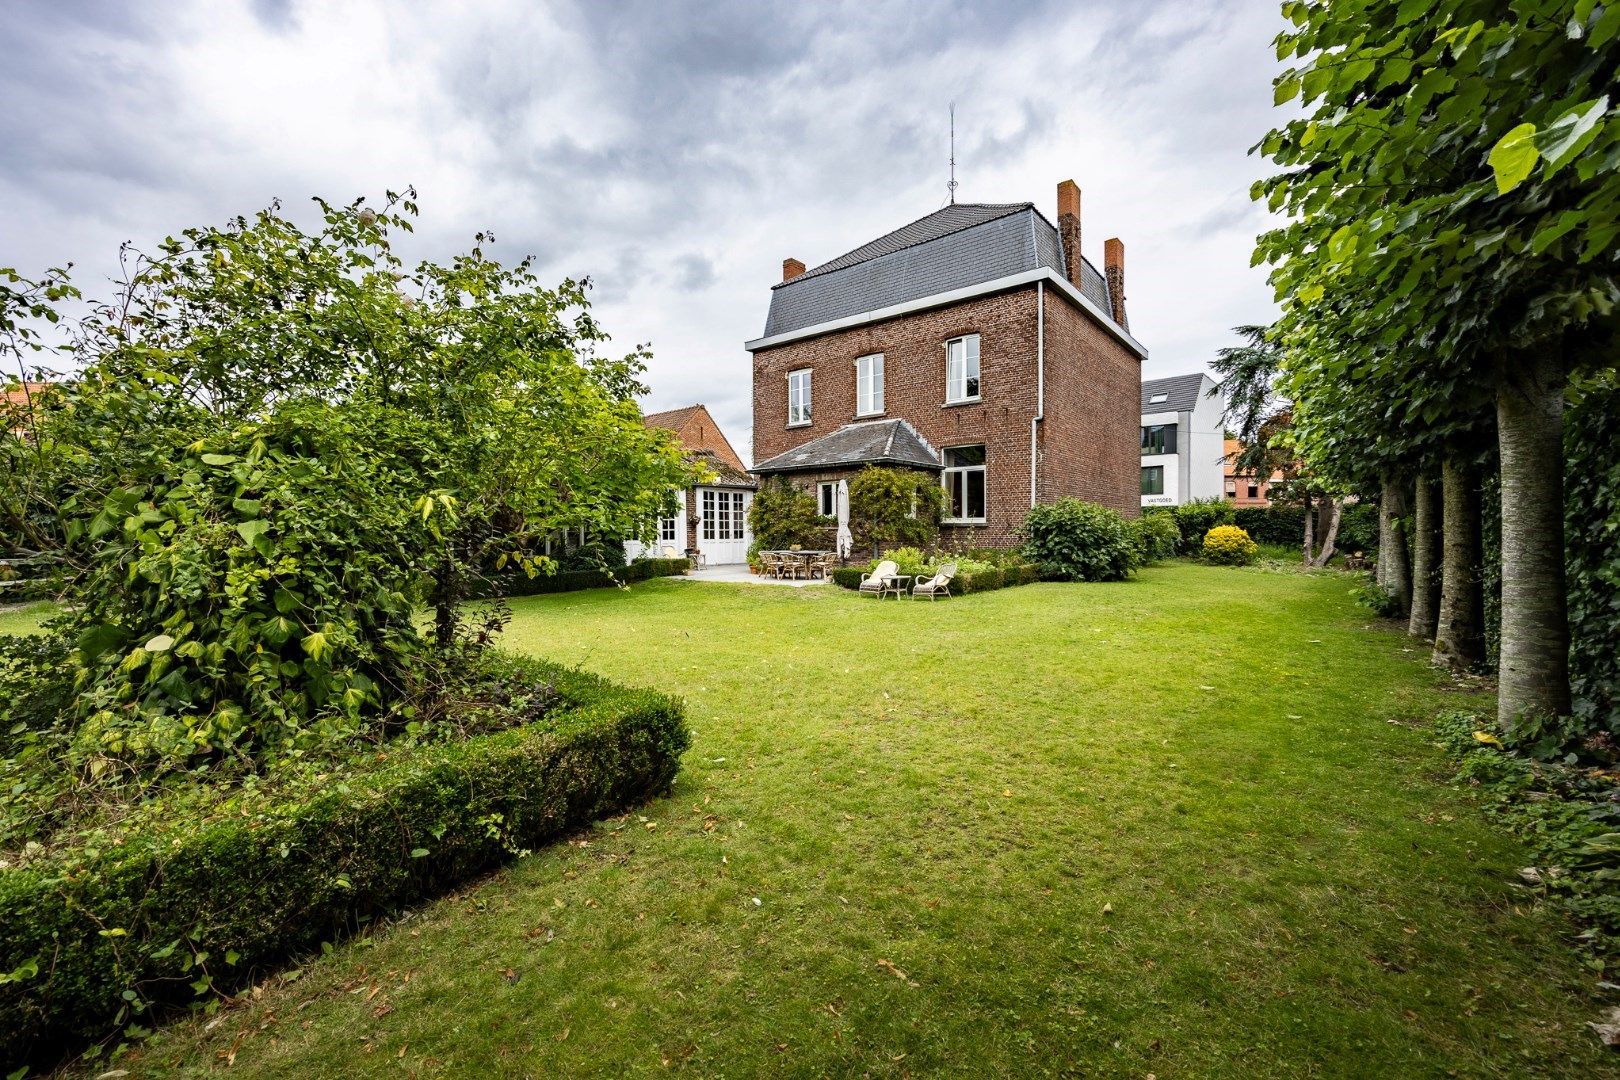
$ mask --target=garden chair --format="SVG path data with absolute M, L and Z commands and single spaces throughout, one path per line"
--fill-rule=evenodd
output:
M 957 563 L 947 563 L 942 565 L 933 577 L 917 583 L 912 591 L 913 599 L 925 596 L 931 601 L 940 596 L 951 598 L 950 584 L 957 571 Z
M 871 573 L 863 576 L 859 585 L 859 591 L 863 594 L 872 594 L 877 596 L 881 599 L 890 589 L 890 581 L 894 575 L 898 573 L 898 564 L 891 560 L 882 560 Z
M 819 577 L 823 580 L 829 580 L 834 561 L 834 557 L 830 553 L 818 556 L 809 562 L 808 569 L 812 577 Z
M 671 545 L 664 545 L 661 549 L 661 557 L 667 559 L 674 559 L 680 557 L 675 547 Z

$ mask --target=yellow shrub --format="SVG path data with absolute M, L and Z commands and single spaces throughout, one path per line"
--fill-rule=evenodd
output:
M 1247 565 L 1255 561 L 1258 547 L 1243 528 L 1223 524 L 1209 530 L 1205 537 L 1203 545 L 1203 557 L 1210 562 L 1225 565 Z

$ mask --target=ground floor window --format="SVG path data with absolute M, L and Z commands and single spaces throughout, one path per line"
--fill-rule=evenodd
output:
M 704 490 L 702 502 L 702 539 L 707 540 L 740 540 L 744 538 L 745 518 L 743 493 L 739 491 L 724 491 Z
M 659 538 L 661 542 L 672 543 L 676 541 L 677 521 L 676 517 L 662 517 L 659 521 Z
M 837 513 L 837 507 L 836 496 L 837 486 L 836 482 L 820 482 L 817 487 L 818 507 L 818 513 L 823 517 L 835 517 Z
M 1141 467 L 1141 495 L 1160 495 L 1164 493 L 1164 466 L 1159 466 Z
M 985 446 L 980 445 L 945 449 L 943 481 L 947 498 L 947 519 L 959 522 L 981 522 L 985 520 Z

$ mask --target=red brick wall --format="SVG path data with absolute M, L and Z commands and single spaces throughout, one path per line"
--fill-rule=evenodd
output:
M 757 463 L 855 421 L 855 358 L 879 352 L 885 355 L 885 419 L 906 418 L 936 450 L 982 442 L 986 447 L 987 524 L 946 528 L 941 540 L 953 546 L 1009 546 L 1030 504 L 1030 423 L 1036 411 L 1037 300 L 1031 287 L 762 350 L 754 354 L 754 459 Z M 1043 425 L 1042 501 L 1072 495 L 1104 503 L 1133 516 L 1139 512 L 1139 361 L 1059 294 L 1047 289 L 1047 418 Z M 981 402 L 945 407 L 945 340 L 968 333 L 980 334 Z M 807 426 L 787 428 L 787 372 L 807 367 L 813 369 L 813 422 Z
M 1140 515 L 1140 361 L 1088 315 L 1049 288 L 1046 306 L 1046 398 L 1040 500 L 1046 503 L 1069 495 L 1111 507 L 1132 518 Z

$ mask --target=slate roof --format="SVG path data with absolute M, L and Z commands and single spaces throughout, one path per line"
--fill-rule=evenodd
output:
M 691 459 L 704 465 L 715 475 L 716 479 L 706 482 L 700 486 L 738 488 L 752 490 L 757 487 L 755 480 L 746 472 L 738 469 L 724 459 L 713 450 L 703 449 L 690 454 Z
M 754 466 L 754 474 L 760 474 L 870 464 L 899 465 L 937 470 L 942 467 L 938 455 L 907 421 L 898 419 L 849 424 Z
M 1141 384 L 1141 411 L 1145 414 L 1151 413 L 1191 411 L 1195 408 L 1205 377 L 1203 373 L 1191 374 L 1151 380 L 1144 380 Z M 1150 397 L 1161 393 L 1167 395 L 1166 401 L 1150 404 Z
M 1062 274 L 1062 249 L 1057 229 L 1030 203 L 1007 204 L 952 204 L 773 287 L 764 335 L 768 337 L 1045 267 Z M 1081 291 L 1106 315 L 1112 311 L 1105 277 L 1083 259 Z

